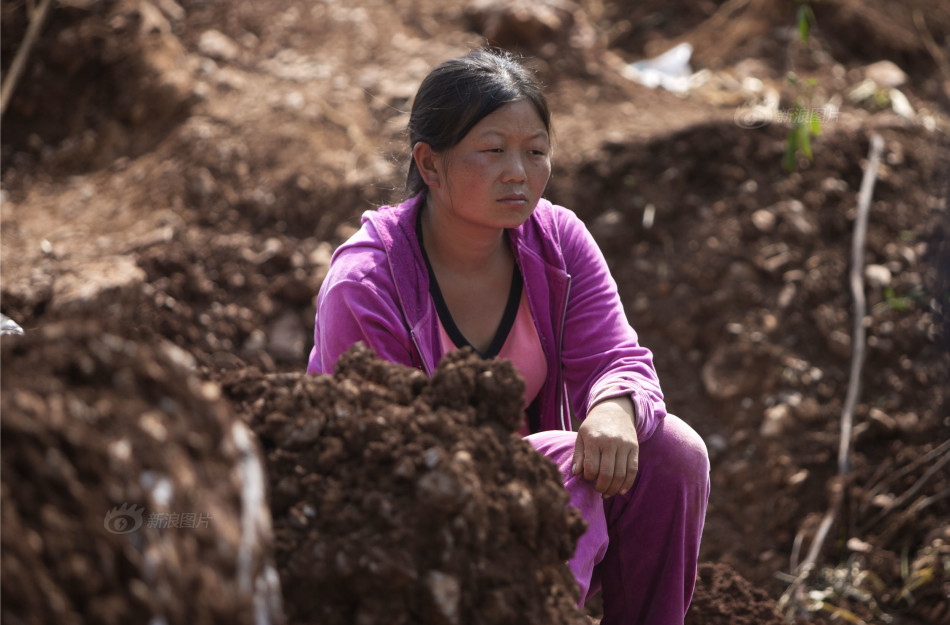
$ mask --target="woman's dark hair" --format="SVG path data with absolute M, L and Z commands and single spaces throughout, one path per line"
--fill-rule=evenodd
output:
M 413 102 L 408 127 L 410 150 L 420 141 L 429 144 L 434 152 L 440 152 L 457 145 L 478 122 L 505 104 L 525 100 L 533 104 L 550 135 L 550 111 L 539 81 L 521 62 L 508 52 L 493 48 L 481 48 L 461 57 L 449 60 L 436 67 L 422 82 Z M 426 186 L 414 160 L 411 157 L 405 190 L 411 196 L 425 190 Z

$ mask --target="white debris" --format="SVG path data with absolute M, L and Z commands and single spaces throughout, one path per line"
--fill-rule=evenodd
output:
M 907 75 L 897 65 L 887 60 L 883 60 L 864 67 L 864 73 L 865 77 L 883 88 L 893 88 L 898 87 L 906 83 L 907 79 Z
M 23 335 L 24 333 L 21 327 L 14 321 L 5 315 L 0 314 L 0 335 Z
M 892 88 L 888 93 L 892 108 L 894 112 L 903 117 L 908 119 L 912 119 L 915 117 L 916 113 L 906 96 L 896 88 Z
M 892 273 L 886 266 L 878 264 L 870 264 L 865 267 L 865 279 L 870 286 L 879 288 L 889 286 L 892 280 Z
M 684 42 L 656 57 L 626 65 L 621 72 L 625 78 L 651 88 L 660 87 L 668 91 L 679 93 L 686 93 L 692 85 L 693 73 L 689 63 L 693 48 L 691 44 Z

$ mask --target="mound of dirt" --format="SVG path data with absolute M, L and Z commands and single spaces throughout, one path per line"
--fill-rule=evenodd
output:
M 605 35 L 607 45 L 629 59 L 639 59 L 663 53 L 677 43 L 688 42 L 693 48 L 693 66 L 716 70 L 754 59 L 756 70 L 776 78 L 784 78 L 786 72 L 804 70 L 821 73 L 836 61 L 848 69 L 886 59 L 898 64 L 911 77 L 908 87 L 917 95 L 950 108 L 950 69 L 946 52 L 939 47 L 950 35 L 950 8 L 940 0 L 910 0 L 900 3 L 825 0 L 807 3 L 813 11 L 807 42 L 801 42 L 796 14 L 802 3 L 765 0 L 713 0 L 695 3 L 673 4 L 659 0 L 648 0 L 640 2 L 583 2 L 595 18 Z
M 731 567 L 725 564 L 701 563 L 697 573 L 697 583 L 690 609 L 684 625 L 782 625 L 787 622 L 777 613 L 775 602 L 762 590 L 754 587 Z
M 265 447 L 276 538 L 276 557 L 291 623 L 435 624 L 586 623 L 576 605 L 578 589 L 566 564 L 584 527 L 578 512 L 570 507 L 556 468 L 513 433 L 521 418 L 522 383 L 509 362 L 488 362 L 462 353 L 445 358 L 431 380 L 416 370 L 385 363 L 358 346 L 342 357 L 332 378 L 295 374 L 262 375 L 250 368 L 228 374 L 223 384 L 227 394 L 245 414 Z
M 185 14 L 177 4 L 106 0 L 102 2 L 63 2 L 49 13 L 43 33 L 31 51 L 31 59 L 4 116 L 3 167 L 12 162 L 19 164 L 40 163 L 47 173 L 59 175 L 102 168 L 122 157 L 133 157 L 153 148 L 170 128 L 184 119 L 195 100 L 193 65 L 172 30 Z M 30 4 L 4 2 L 2 10 L 2 50 L 5 69 L 23 42 L 26 28 L 33 17 Z
M 262 461 L 252 434 L 221 399 L 219 387 L 195 377 L 192 357 L 165 341 L 110 333 L 101 323 L 73 320 L 65 325 L 52 324 L 22 337 L 4 337 L 2 348 L 2 526 L 3 621 L 10 623 L 81 623 L 256 624 L 282 622 L 279 582 L 271 558 L 271 525 L 264 492 Z
M 784 136 L 774 127 L 751 132 L 730 124 L 709 124 L 649 143 L 611 144 L 578 174 L 589 183 L 583 190 L 554 181 L 555 193 L 580 213 L 598 237 L 619 283 L 626 286 L 625 304 L 642 341 L 653 348 L 670 406 L 682 406 L 713 451 L 712 502 L 704 542 L 705 557 L 738 566 L 756 582 L 780 594 L 782 586 L 771 574 L 784 569 L 797 532 L 810 535 L 815 526 L 799 527 L 801 520 L 827 507 L 828 481 L 834 476 L 839 424 L 851 357 L 851 297 L 847 283 L 853 215 L 867 140 L 855 141 L 851 132 L 829 132 L 820 138 L 821 157 L 793 176 L 780 172 Z M 946 275 L 946 261 L 930 262 L 927 255 L 939 256 L 943 243 L 930 244 L 941 219 L 942 189 L 948 167 L 930 134 L 898 127 L 880 128 L 888 146 L 871 208 L 867 246 L 868 349 L 863 376 L 866 401 L 859 404 L 852 463 L 857 497 L 862 487 L 873 493 L 882 475 L 901 469 L 910 458 L 928 455 L 947 434 L 946 407 L 950 398 L 950 361 L 942 344 L 939 308 L 929 305 L 929 292 L 941 298 L 939 275 Z M 950 507 L 939 495 L 948 486 L 945 477 L 927 481 L 921 495 L 938 497 L 917 516 L 905 540 L 919 546 L 930 531 L 944 526 Z M 863 527 L 873 515 L 872 496 L 862 496 L 862 520 L 847 521 Z M 925 474 L 926 467 L 917 469 L 892 492 L 897 496 Z M 847 549 L 828 556 L 847 559 Z M 756 497 L 760 492 L 775 492 L 775 497 Z

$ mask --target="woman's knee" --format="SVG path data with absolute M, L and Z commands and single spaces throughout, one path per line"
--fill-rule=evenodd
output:
M 704 441 L 694 429 L 677 416 L 668 414 L 652 436 L 641 445 L 641 467 L 645 462 L 653 463 L 665 473 L 674 475 L 685 481 L 695 481 L 704 484 L 708 482 L 710 467 L 708 452 Z
M 524 438 L 534 449 L 556 465 L 561 473 L 563 482 L 571 477 L 571 466 L 576 440 L 576 432 L 554 430 L 532 434 Z

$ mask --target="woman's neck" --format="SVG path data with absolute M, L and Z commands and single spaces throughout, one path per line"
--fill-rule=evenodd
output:
M 428 203 L 423 207 L 422 220 L 423 240 L 426 252 L 431 262 L 438 267 L 456 274 L 480 273 L 498 267 L 499 262 L 508 265 L 511 254 L 505 235 L 505 230 L 481 227 L 455 219 L 448 211 L 436 211 Z

